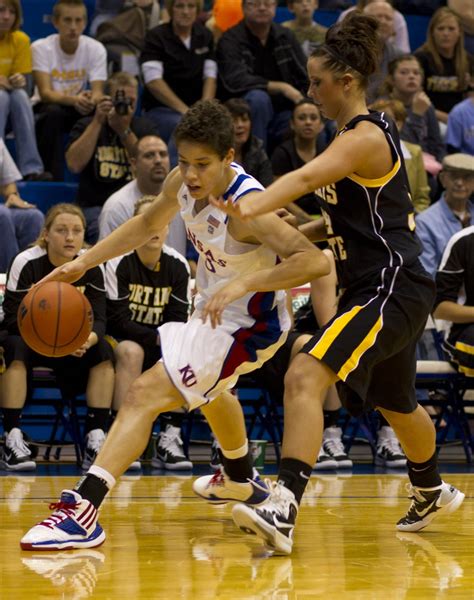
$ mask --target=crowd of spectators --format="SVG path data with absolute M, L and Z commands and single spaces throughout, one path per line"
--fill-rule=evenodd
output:
M 20 427 L 20 416 L 26 397 L 27 370 L 42 361 L 23 344 L 16 328 L 14 310 L 30 285 L 58 263 L 55 234 L 72 237 L 72 250 L 79 252 L 111 232 L 159 193 L 164 179 L 179 161 L 172 135 L 183 114 L 199 99 L 220 99 L 233 117 L 235 137 L 235 160 L 264 185 L 310 161 L 325 148 L 336 133 L 334 123 L 323 116 L 318 106 L 306 96 L 308 82 L 305 62 L 313 49 L 324 42 L 327 27 L 318 22 L 318 0 L 287 0 L 292 19 L 277 24 L 277 0 L 235 0 L 202 4 L 201 0 L 97 0 L 89 29 L 84 0 L 57 0 L 52 8 L 52 24 L 58 32 L 33 42 L 21 29 L 22 9 L 19 0 L 0 0 L 0 194 L 5 201 L 0 206 L 0 273 L 8 273 L 4 313 L 6 371 L 3 377 L 4 448 L 10 447 L 11 463 L 0 459 L 0 465 L 12 469 L 30 468 L 34 462 Z M 378 20 L 381 51 L 380 70 L 369 83 L 368 94 L 372 107 L 397 122 L 413 203 L 424 268 L 441 283 L 435 315 L 455 323 L 447 342 L 448 355 L 472 377 L 474 369 L 457 350 L 457 340 L 474 348 L 471 331 L 474 316 L 456 307 L 459 289 L 473 284 L 459 276 L 456 267 L 471 265 L 467 250 L 472 248 L 472 202 L 474 190 L 474 59 L 473 54 L 474 20 L 465 0 L 444 0 L 428 3 L 426 40 L 418 49 L 410 46 L 409 0 L 359 0 L 355 3 L 320 0 L 319 8 L 338 11 L 338 21 L 356 9 Z M 96 279 L 77 284 L 94 295 L 96 323 L 89 345 L 78 357 L 85 366 L 81 382 L 93 418 L 88 416 L 86 431 L 89 462 L 103 441 L 108 425 L 103 415 L 118 408 L 126 384 L 157 358 L 160 348 L 148 343 L 157 325 L 178 311 L 185 320 L 184 295 L 174 311 L 170 303 L 156 323 L 141 323 L 124 290 L 142 284 L 132 277 L 144 277 L 150 289 L 165 286 L 149 262 L 166 260 L 171 274 L 176 267 L 187 282 L 195 259 L 179 215 L 159 241 L 106 266 L 106 282 L 100 269 L 89 276 Z M 78 179 L 75 205 L 60 205 L 47 216 L 22 198 L 17 181 L 62 181 L 67 171 Z M 179 415 L 162 426 L 171 454 L 163 447 L 156 463 L 190 465 L 179 438 Z M 317 210 L 312 193 L 289 206 L 297 225 L 312 221 Z M 99 400 L 94 391 L 95 378 L 111 383 Z M 68 372 L 69 362 L 52 360 L 57 372 Z M 118 338 L 114 357 L 105 331 Z M 4 138 L 15 155 L 10 156 Z

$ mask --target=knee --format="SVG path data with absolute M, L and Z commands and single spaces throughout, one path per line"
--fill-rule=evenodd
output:
M 260 109 L 264 109 L 266 110 L 272 108 L 272 104 L 270 96 L 266 91 L 258 89 L 249 91 L 245 94 L 245 98 L 250 105 L 253 111 Z
M 28 95 L 24 89 L 15 89 L 10 92 L 10 101 L 13 106 L 25 106 L 32 110 Z
M 117 367 L 128 371 L 132 371 L 140 373 L 143 365 L 144 357 L 144 351 L 142 347 L 135 342 L 127 340 L 119 343 L 115 349 L 115 355 L 117 363 Z
M 148 413 L 156 415 L 153 405 L 153 397 L 156 393 L 156 389 L 159 389 L 158 384 L 156 388 L 151 389 L 150 385 L 145 381 L 143 377 L 138 377 L 131 385 L 122 405 L 120 410 L 130 410 L 134 412 L 144 414 Z
M 323 398 L 325 390 L 329 387 L 326 383 L 326 378 L 322 372 L 319 376 L 318 371 L 321 366 L 319 362 L 307 355 L 301 354 L 294 359 L 286 373 L 284 381 L 285 391 L 285 404 L 302 401 L 306 401 L 310 394 L 312 402 Z M 308 394 L 309 389 L 311 393 Z
M 35 238 L 38 236 L 44 224 L 44 214 L 40 210 L 35 208 L 33 208 L 24 210 L 24 214 L 25 226 L 31 231 Z
M 0 105 L 2 109 L 3 110 L 7 109 L 8 111 L 10 104 L 11 100 L 10 93 L 4 89 L 0 89 Z

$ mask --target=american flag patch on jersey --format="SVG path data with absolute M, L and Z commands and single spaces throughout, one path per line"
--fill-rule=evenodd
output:
M 216 228 L 220 225 L 220 221 L 212 215 L 209 215 L 207 219 L 207 222 L 211 225 Z

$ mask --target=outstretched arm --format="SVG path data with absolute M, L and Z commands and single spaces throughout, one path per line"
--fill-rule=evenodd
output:
M 178 210 L 179 206 L 176 195 L 182 180 L 176 168 L 168 177 L 161 193 L 145 212 L 127 221 L 105 238 L 79 257 L 54 270 L 41 281 L 57 280 L 71 282 L 78 280 L 87 270 L 112 258 L 126 253 L 142 245 L 170 222 Z

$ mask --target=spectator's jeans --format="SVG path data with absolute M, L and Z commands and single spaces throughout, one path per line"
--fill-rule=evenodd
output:
M 6 272 L 11 260 L 21 251 L 38 238 L 44 223 L 44 216 L 42 212 L 35 208 L 28 209 L 14 208 L 8 208 L 4 205 L 0 203 L 0 273 Z
M 5 138 L 6 128 L 9 116 L 15 138 L 16 144 L 17 163 L 20 171 L 23 176 L 36 173 L 41 173 L 45 170 L 40 156 L 35 135 L 35 127 L 33 111 L 30 102 L 30 100 L 25 90 L 19 89 L 8 91 L 2 89 L 0 92 L 0 137 Z
M 270 150 L 283 141 L 283 138 L 289 127 L 289 123 L 291 116 L 291 110 L 286 110 L 275 113 L 273 107 L 270 95 L 265 90 L 251 90 L 244 95 L 244 99 L 249 103 L 251 109 L 252 133 L 263 141 L 265 147 Z
M 85 241 L 93 246 L 98 240 L 99 236 L 99 219 L 102 208 L 102 206 L 93 206 L 91 207 L 80 207 L 82 210 L 86 219 L 86 228 Z
M 167 143 L 170 160 L 170 168 L 174 168 L 177 164 L 177 150 L 172 135 L 177 125 L 180 121 L 183 115 L 171 108 L 162 106 L 158 106 L 149 110 L 145 113 L 146 117 L 151 119 L 159 128 L 160 137 Z

